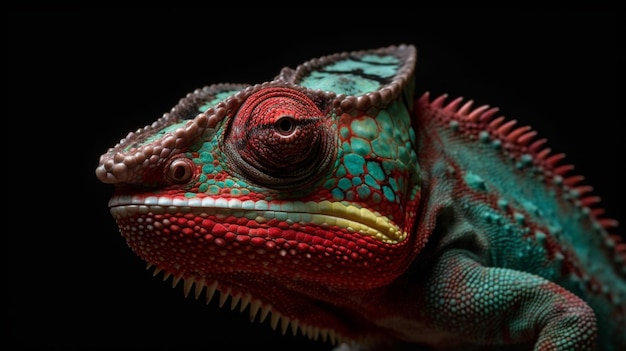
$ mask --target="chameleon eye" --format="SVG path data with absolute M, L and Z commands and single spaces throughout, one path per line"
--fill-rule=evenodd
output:
M 336 137 L 330 125 L 332 122 L 307 95 L 293 89 L 275 87 L 259 90 L 248 97 L 234 116 L 228 132 L 224 139 L 224 149 L 233 171 L 259 185 L 282 189 L 301 186 L 316 181 L 335 156 Z
M 296 127 L 296 123 L 295 119 L 291 116 L 287 115 L 280 117 L 279 118 L 274 124 L 276 131 L 280 134 L 285 136 L 289 136 L 294 132 Z
M 194 171 L 194 166 L 192 161 L 185 158 L 180 157 L 172 160 L 167 167 L 165 176 L 168 181 L 175 184 L 182 184 L 186 183 L 190 181 L 193 175 Z

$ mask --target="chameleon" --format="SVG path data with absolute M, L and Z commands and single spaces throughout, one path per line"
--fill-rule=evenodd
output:
M 329 343 L 338 350 L 453 349 L 616 350 L 626 350 L 626 245 L 616 232 L 618 221 L 605 217 L 600 199 L 559 153 L 553 152 L 535 130 L 499 114 L 499 108 L 476 104 L 470 99 L 416 91 L 417 47 L 409 43 L 373 49 L 337 53 L 313 59 L 294 68 L 285 67 L 271 80 L 257 84 L 239 83 L 211 84 L 188 94 L 153 123 L 129 133 L 101 156 L 95 174 L 101 182 L 115 185 L 108 206 L 129 248 L 167 281 L 171 276 L 173 287 L 182 284 L 185 297 L 219 299 L 219 305 L 249 313 L 251 323 L 268 321 L 275 330 Z

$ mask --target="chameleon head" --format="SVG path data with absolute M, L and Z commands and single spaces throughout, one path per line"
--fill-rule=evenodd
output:
M 411 94 L 415 49 L 409 45 L 378 50 L 339 54 L 311 61 L 293 70 L 286 68 L 273 81 L 259 85 L 217 84 L 193 92 L 155 123 L 130 134 L 102 156 L 96 173 L 101 182 L 117 184 L 110 204 L 111 212 L 131 249 L 150 264 L 176 276 L 209 282 L 218 281 L 221 289 L 260 292 L 259 287 L 275 282 L 306 295 L 323 288 L 336 289 L 371 288 L 387 284 L 405 270 L 416 240 L 411 233 L 420 195 L 414 135 L 409 117 L 412 106 L 403 99 L 403 94 Z

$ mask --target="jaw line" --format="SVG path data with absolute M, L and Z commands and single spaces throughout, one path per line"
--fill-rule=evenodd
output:
M 242 201 L 236 198 L 228 199 L 207 197 L 203 198 L 192 198 L 159 196 L 115 195 L 109 202 L 109 206 L 114 217 L 125 217 L 137 214 L 153 212 L 154 213 L 188 212 L 200 215 L 232 215 L 255 220 L 260 223 L 272 219 L 290 221 L 294 223 L 313 224 L 325 227 L 337 226 L 388 244 L 397 244 L 407 239 L 407 233 L 393 223 L 385 216 L 373 212 L 367 209 L 339 202 L 324 201 L 318 202 L 310 201 L 306 202 L 294 201 L 269 202 L 264 200 L 255 201 L 249 200 Z

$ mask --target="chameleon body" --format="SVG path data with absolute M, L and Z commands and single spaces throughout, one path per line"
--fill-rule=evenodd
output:
M 273 80 L 260 84 L 215 84 L 190 93 L 157 121 L 130 134 L 102 156 L 95 173 L 102 182 L 115 184 L 115 192 L 108 205 L 131 250 L 176 284 L 182 279 L 185 293 L 210 299 L 219 294 L 220 306 L 230 301 L 231 308 L 249 311 L 251 320 L 269 320 L 273 328 L 360 349 L 406 347 L 442 349 L 503 348 L 546 350 L 624 350 L 626 346 L 626 290 L 625 245 L 612 233 L 617 221 L 604 217 L 597 198 L 568 164 L 562 164 L 563 154 L 553 153 L 532 129 L 498 115 L 496 107 L 474 106 L 471 100 L 415 93 L 414 70 L 418 53 L 413 45 L 401 45 L 371 50 L 339 53 L 312 60 L 293 69 L 285 67 Z

